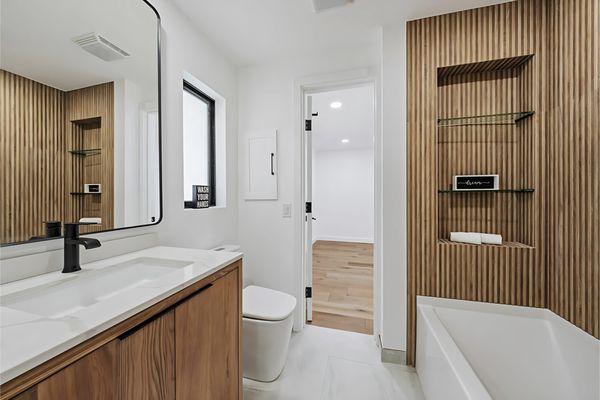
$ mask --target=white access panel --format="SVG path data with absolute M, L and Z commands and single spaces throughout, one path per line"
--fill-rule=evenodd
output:
M 274 129 L 252 133 L 247 139 L 246 148 L 246 160 L 247 164 L 248 180 L 245 199 L 250 200 L 277 200 L 278 196 L 277 171 L 277 131 Z

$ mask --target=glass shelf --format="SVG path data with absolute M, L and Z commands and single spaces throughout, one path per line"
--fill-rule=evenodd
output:
M 69 150 L 70 153 L 74 155 L 88 156 L 97 155 L 101 154 L 101 149 L 97 148 L 98 149 L 79 149 Z
M 464 117 L 444 118 L 438 119 L 438 127 L 472 126 L 491 125 L 511 125 L 515 124 L 519 121 L 534 115 L 534 111 L 522 111 L 512 113 L 494 114 Z
M 100 192 L 89 193 L 81 192 L 72 192 L 69 194 L 74 195 L 99 195 L 102 193 Z
M 464 194 L 473 193 L 532 193 L 536 190 L 529 188 L 523 189 L 509 189 L 487 190 L 462 190 L 444 189 L 438 190 L 438 193 L 443 194 L 453 194 L 460 193 Z
M 535 248 L 524 243 L 516 242 L 510 242 L 504 241 L 501 245 L 487 244 L 472 244 L 457 242 L 453 242 L 448 239 L 438 239 L 438 244 L 444 246 L 469 246 L 480 247 L 513 248 L 527 249 L 530 250 Z

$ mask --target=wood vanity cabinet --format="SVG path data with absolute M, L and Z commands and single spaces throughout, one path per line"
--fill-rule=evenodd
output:
M 133 400 L 154 399 L 171 400 L 175 399 L 175 356 L 174 352 L 175 346 L 174 309 L 170 310 L 127 332 L 119 337 L 119 350 L 120 372 L 118 385 L 121 399 Z
M 240 320 L 237 309 L 239 300 L 238 279 L 238 271 L 234 271 L 218 280 L 175 308 L 176 399 L 181 400 L 190 400 L 237 399 L 239 395 L 239 378 L 240 374 L 239 355 L 240 346 L 239 341 Z
M 75 399 L 103 400 L 117 398 L 116 386 L 118 369 L 117 341 L 113 340 L 41 382 L 37 386 L 17 397 L 18 400 L 23 400 L 27 399 L 36 400 Z
M 26 373 L 2 386 L 0 399 L 27 400 L 150 400 L 241 400 L 241 260 L 187 288 L 69 351 Z M 102 339 L 100 346 L 91 347 L 85 345 L 97 338 Z M 54 371 L 50 376 L 40 380 L 41 376 L 48 376 L 48 371 Z
M 98 400 L 111 398 L 115 396 L 115 382 L 117 381 L 118 365 L 117 342 L 112 341 L 45 380 L 38 384 L 37 391 L 37 400 L 67 399 L 81 399 Z

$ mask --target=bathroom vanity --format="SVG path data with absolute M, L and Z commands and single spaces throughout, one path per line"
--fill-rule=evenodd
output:
M 64 275 L 58 271 L 10 283 L 0 286 L 0 334 L 2 338 L 0 352 L 0 399 L 241 399 L 241 290 L 242 268 L 241 253 L 222 252 L 164 247 L 155 247 L 83 265 L 81 271 Z
M 78 400 L 103 399 L 241 399 L 241 253 L 147 246 L 130 246 L 115 236 L 91 237 L 99 233 L 158 224 L 162 218 L 160 15 L 147 0 L 87 0 L 78 2 L 33 0 L 2 2 L 0 92 L 6 114 L 0 121 L 3 156 L 0 160 L 3 181 L 12 189 L 0 192 L 0 274 L 0 399 Z M 81 256 L 90 261 L 80 266 L 79 252 L 83 246 L 94 254 Z M 129 243 L 143 243 L 131 235 Z M 44 37 L 43 43 L 27 38 Z

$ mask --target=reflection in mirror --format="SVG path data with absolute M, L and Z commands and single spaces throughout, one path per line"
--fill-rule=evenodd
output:
M 96 223 L 80 228 L 83 233 L 103 231 L 156 223 L 161 219 L 160 172 L 160 146 L 158 42 L 159 19 L 154 10 L 142 0 L 0 0 L 1 13 L 0 72 L 0 202 L 0 243 L 5 244 L 60 236 L 63 223 L 80 221 Z

